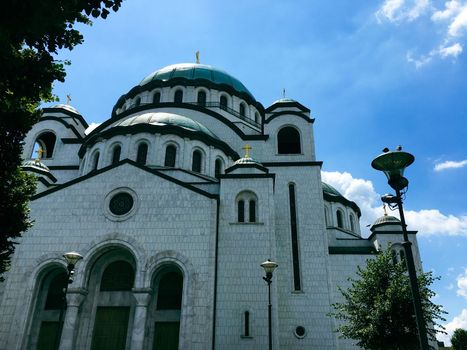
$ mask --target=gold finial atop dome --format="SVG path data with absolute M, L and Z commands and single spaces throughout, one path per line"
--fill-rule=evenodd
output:
M 200 64 L 199 56 L 200 52 L 198 51 L 197 50 L 195 54 L 196 56 L 196 63 L 199 64 Z
M 66 104 L 69 105 L 70 105 L 70 103 L 72 99 L 71 100 L 71 95 L 69 94 L 68 93 L 66 97 L 67 101 Z
M 247 144 L 243 147 L 242 148 L 244 151 L 245 149 L 245 154 L 244 158 L 249 158 L 249 150 L 250 150 L 253 148 Z

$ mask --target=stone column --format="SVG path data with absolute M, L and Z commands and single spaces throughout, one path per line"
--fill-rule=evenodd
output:
M 147 310 L 152 294 L 152 288 L 132 288 L 134 298 L 135 296 L 136 302 L 132 334 L 131 341 L 131 350 L 142 350 L 144 343 L 145 333 L 147 314 Z
M 76 288 L 72 289 L 70 288 L 67 292 L 66 297 L 67 305 L 67 309 L 65 314 L 64 323 L 60 340 L 59 350 L 72 350 L 74 345 L 74 338 L 76 329 L 78 313 L 80 305 L 84 300 L 87 294 L 87 290 L 80 288 Z

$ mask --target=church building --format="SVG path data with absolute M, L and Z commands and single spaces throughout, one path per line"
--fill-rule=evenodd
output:
M 309 108 L 294 100 L 283 98 L 265 108 L 241 82 L 226 72 L 208 65 L 192 63 L 167 66 L 149 75 L 119 98 L 106 121 L 87 134 L 88 123 L 78 110 L 66 103 L 45 109 L 42 117 L 25 138 L 23 169 L 37 176 L 37 191 L 30 204 L 30 215 L 35 224 L 18 241 L 11 266 L 0 286 L 0 350 L 39 349 L 82 350 L 263 349 L 268 348 L 268 287 L 261 264 L 269 259 L 278 264 L 272 276 L 271 291 L 272 349 L 357 349 L 352 340 L 339 339 L 336 320 L 329 316 L 332 303 L 342 299 L 338 286 L 345 288 L 359 265 L 393 243 L 403 241 L 399 219 L 386 215 L 377 220 L 362 238 L 359 207 L 321 179 L 322 160 L 316 160 L 313 130 L 314 120 Z M 60 296 L 67 281 L 67 265 L 62 254 L 73 251 L 81 254 L 66 294 L 66 309 Z M 417 266 L 421 263 L 414 231 L 410 235 Z M 402 245 L 392 244 L 394 250 L 402 250 Z

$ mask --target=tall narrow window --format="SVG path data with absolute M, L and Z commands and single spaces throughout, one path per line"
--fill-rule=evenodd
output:
M 221 176 L 223 164 L 222 160 L 218 158 L 215 162 L 215 177 L 218 178 L 220 174 Z
M 243 200 L 239 200 L 237 205 L 238 217 L 238 222 L 245 222 L 245 212 L 244 214 L 245 206 L 245 201 Z
M 249 201 L 249 222 L 256 222 L 256 201 L 252 199 L 252 200 Z
M 139 97 L 137 97 L 134 104 L 135 106 L 139 106 L 141 103 L 141 98 Z
M 255 114 L 255 122 L 259 124 L 261 123 L 260 115 L 257 111 Z
M 153 103 L 155 104 L 160 103 L 161 99 L 161 94 L 160 92 L 156 92 L 155 94 L 154 92 L 153 99 Z
M 291 231 L 292 253 L 293 272 L 294 288 L 295 291 L 300 291 L 301 289 L 300 267 L 299 264 L 299 252 L 298 239 L 297 224 L 296 203 L 295 188 L 295 184 L 289 184 L 289 201 L 290 213 Z
M 354 218 L 352 214 L 350 214 L 349 217 L 350 224 L 350 228 L 352 232 L 355 232 L 355 225 Z
M 249 311 L 245 311 L 244 314 L 244 334 L 243 334 L 245 337 L 249 337 L 250 335 L 250 315 Z
M 278 154 L 300 154 L 301 152 L 300 136 L 299 131 L 292 127 L 284 127 L 279 131 L 277 135 L 278 143 Z
M 43 278 L 37 295 L 36 308 L 30 335 L 30 342 L 28 348 L 40 349 L 53 349 L 55 345 L 54 343 L 59 329 L 59 311 L 63 306 L 63 288 L 67 281 L 67 274 L 62 270 L 55 269 L 51 271 Z
M 201 151 L 197 150 L 196 149 L 193 153 L 192 158 L 192 171 L 194 171 L 200 173 L 201 173 L 202 167 L 202 155 Z
M 328 218 L 328 214 L 326 206 L 324 209 L 324 213 L 325 221 L 326 226 L 329 226 Z
M 175 93 L 174 98 L 174 102 L 177 103 L 182 103 L 183 101 L 183 91 L 181 90 L 177 90 Z
M 228 109 L 227 108 L 228 101 L 226 96 L 224 95 L 223 94 L 220 98 L 220 108 L 226 110 L 224 109 Z
M 147 160 L 148 145 L 146 143 L 142 143 L 138 146 L 137 153 L 137 157 L 136 161 L 138 164 L 145 165 Z
M 114 147 L 112 155 L 112 164 L 115 164 L 119 162 L 121 153 L 121 146 L 118 145 Z
M 99 152 L 96 152 L 93 158 L 92 167 L 91 171 L 96 171 L 98 168 L 99 158 L 99 154 L 100 156 Z
M 153 349 L 179 350 L 180 317 L 182 304 L 183 276 L 179 271 L 173 271 L 163 272 L 156 287 L 156 293 L 157 301 L 155 304 L 155 309 L 152 313 L 154 322 L 154 332 Z M 158 278 L 155 279 L 157 284 Z
M 241 103 L 239 109 L 240 114 L 241 116 L 245 116 L 246 114 L 246 108 L 244 103 Z
M 336 213 L 337 222 L 337 226 L 340 228 L 344 228 L 343 220 L 343 216 L 341 211 L 339 210 L 337 210 Z
M 201 90 L 201 91 L 198 92 L 197 101 L 198 105 L 203 106 L 203 107 L 206 106 L 206 92 Z
M 173 145 L 168 145 L 166 149 L 164 165 L 170 167 L 175 167 L 176 161 L 176 147 Z

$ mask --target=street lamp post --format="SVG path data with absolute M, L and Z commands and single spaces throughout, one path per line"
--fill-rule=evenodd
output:
M 404 214 L 402 197 L 408 185 L 408 181 L 403 175 L 405 168 L 412 164 L 415 159 L 413 155 L 407 152 L 402 151 L 400 146 L 394 151 L 389 151 L 386 147 L 382 154 L 376 157 L 371 164 L 373 168 L 384 172 L 388 179 L 388 183 L 396 192 L 396 196 L 388 194 L 381 197 L 382 201 L 390 205 L 397 206 L 400 216 L 403 235 L 403 244 L 406 260 L 407 269 L 409 276 L 413 302 L 417 325 L 419 337 L 420 346 L 422 350 L 429 350 L 427 335 L 426 326 L 422 308 L 420 295 L 413 255 L 411 247 L 412 243 L 408 240 L 407 228 Z
M 68 289 L 68 285 L 73 282 L 74 269 L 77 262 L 83 258 L 79 253 L 75 252 L 67 252 L 63 256 L 67 264 L 67 279 L 64 287 L 63 288 L 63 292 L 61 297 L 62 299 L 62 304 L 60 310 L 59 320 L 59 324 L 55 341 L 55 349 L 58 349 L 60 344 L 61 336 L 63 328 L 63 323 L 64 313 L 67 305 L 66 300 L 66 296 Z
M 268 341 L 269 347 L 267 349 L 272 350 L 272 315 L 271 292 L 271 286 L 273 274 L 274 270 L 278 267 L 278 264 L 268 259 L 267 261 L 263 262 L 260 266 L 265 270 L 266 276 L 263 277 L 263 280 L 267 282 L 268 288 Z

